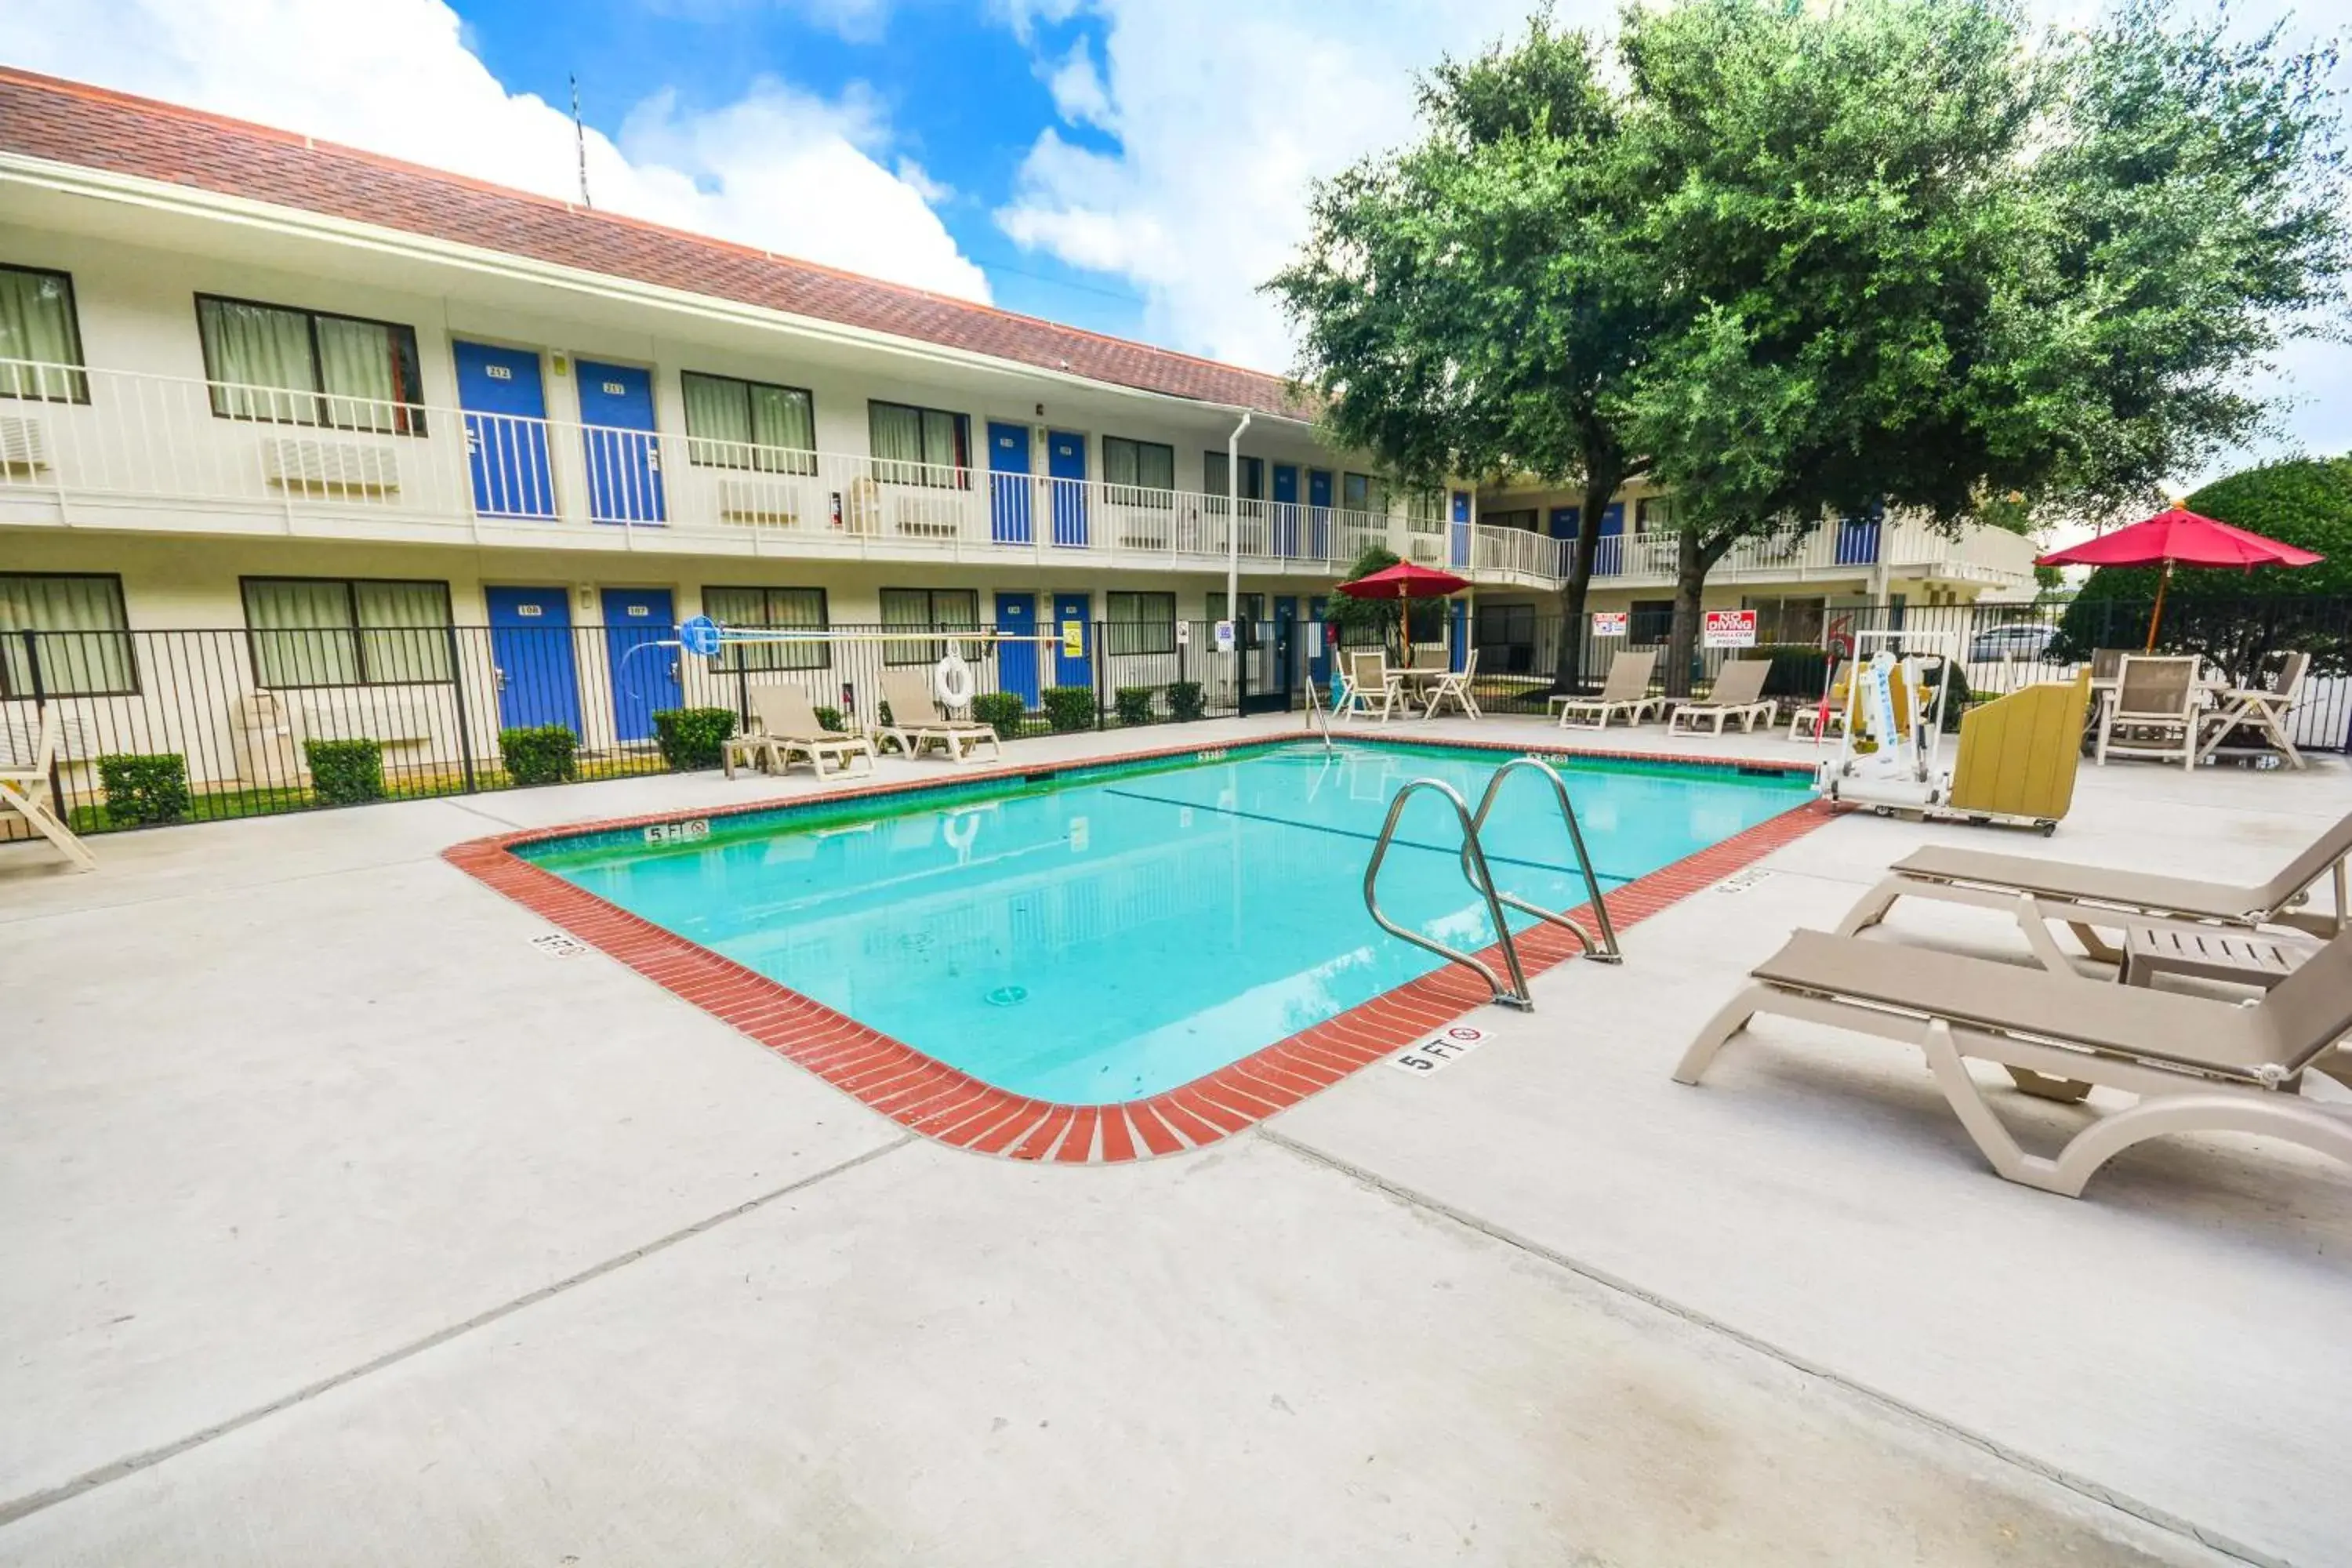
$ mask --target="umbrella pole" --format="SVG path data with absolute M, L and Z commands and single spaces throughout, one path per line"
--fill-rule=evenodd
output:
M 2152 653 L 2155 648 L 2168 582 L 2175 563 L 2168 557 L 2163 563 L 2152 609 L 2145 652 Z

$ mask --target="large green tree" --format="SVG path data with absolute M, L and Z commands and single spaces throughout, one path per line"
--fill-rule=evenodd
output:
M 1302 375 L 1320 390 L 1328 432 L 1341 444 L 1371 451 L 1408 486 L 1517 473 L 1580 486 L 1585 501 L 1559 604 L 1570 625 L 1580 624 L 1603 511 L 1617 489 L 1647 472 L 1647 458 L 1624 436 L 1622 389 L 1680 305 L 1646 275 L 1642 210 L 1653 189 L 1622 129 L 1623 100 L 1594 40 L 1538 15 L 1517 44 L 1438 65 L 1421 88 L 1422 140 L 1402 152 L 1368 159 L 1316 190 L 1309 236 L 1295 263 L 1268 284 L 1300 331 Z M 1558 678 L 1574 683 L 1581 638 L 1563 637 Z
M 1581 473 L 1588 531 L 1615 482 L 1638 470 L 1673 491 L 1681 552 L 1670 680 L 1685 676 L 1706 574 L 1738 541 L 1881 504 L 1955 531 L 1967 521 L 2124 505 L 2257 426 L 2263 412 L 2244 377 L 2284 335 L 2318 329 L 2347 270 L 2327 55 L 2283 51 L 2274 34 L 2234 42 L 2219 21 L 2179 27 L 2159 0 L 2137 0 L 2094 29 L 2036 38 L 2009 0 L 1858 0 L 1799 7 L 1769 0 L 1682 0 L 1626 12 L 1609 74 L 1591 40 L 1536 23 L 1525 42 L 1433 77 L 1423 144 L 1362 166 L 1318 193 L 1314 238 L 1276 286 L 1301 324 L 1307 372 L 1329 399 L 1335 431 L 1411 471 Z M 1579 615 L 1591 555 L 1580 548 L 1565 609 Z M 1605 443 L 1545 442 L 1582 423 L 1605 432 Z

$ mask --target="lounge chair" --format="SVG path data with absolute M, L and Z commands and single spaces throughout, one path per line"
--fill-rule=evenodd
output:
M 2153 919 L 2244 929 L 2280 925 L 2330 939 L 2352 928 L 2352 905 L 2347 905 L 2347 858 L 2352 858 L 2352 815 L 2347 815 L 2265 883 L 2250 886 L 2210 882 L 2127 869 L 2101 868 L 1941 846 L 1924 847 L 1890 867 L 1888 875 L 1855 905 L 1838 930 L 1849 937 L 1882 921 L 1897 900 L 1921 898 L 2012 911 L 2035 954 L 2053 972 L 2073 968 L 2049 928 L 2052 921 L 2066 921 L 2094 957 L 2119 964 L 2123 952 L 2099 936 L 2099 928 L 2118 930 Z M 2309 892 L 2324 876 L 2332 879 L 2334 910 L 2324 912 L 2305 908 Z
M 2174 1133 L 2234 1131 L 2282 1139 L 2352 1163 L 2352 1113 L 2299 1098 L 2306 1068 L 2352 1083 L 2352 1062 L 2334 1047 L 2352 1027 L 2352 931 L 2337 937 L 2258 1002 L 2248 1004 L 2093 982 L 1979 958 L 1799 930 L 1780 952 L 1750 973 L 1753 982 L 1706 1024 L 1673 1072 L 1677 1082 L 1696 1084 L 1724 1044 L 1759 1014 L 1777 1015 L 1921 1046 L 1937 1085 L 1995 1172 L 2011 1181 L 2074 1197 L 2111 1157 L 2145 1139 Z M 2025 1152 L 1999 1119 L 1966 1063 L 1970 1058 L 1999 1064 L 2026 1094 L 2077 1104 L 2096 1086 L 2138 1096 L 2132 1108 L 2102 1116 L 2073 1136 L 2054 1159 Z
M 1423 718 L 1434 718 L 1445 701 L 1452 700 L 1468 719 L 1479 720 L 1484 716 L 1470 690 L 1475 676 L 1478 653 L 1475 648 L 1465 653 L 1462 668 L 1445 672 L 1428 686 L 1424 700 Z
M 58 755 L 61 731 L 60 712 L 54 703 L 44 704 L 38 715 L 31 756 L 13 759 L 0 765 L 0 815 L 15 813 L 46 838 L 81 870 L 96 869 L 96 858 L 57 812 L 49 779 Z
M 1751 732 L 1759 721 L 1769 724 L 1775 715 L 1775 703 L 1762 699 L 1762 688 L 1772 663 L 1771 659 L 1728 659 L 1720 668 L 1709 695 L 1704 701 L 1683 701 L 1668 717 L 1668 732 L 1697 734 L 1696 721 L 1712 719 L 1711 734 L 1721 735 L 1727 721 L 1740 721 L 1743 732 Z
M 1841 679 L 1833 684 L 1824 704 L 1809 704 L 1797 707 L 1791 719 L 1789 737 L 1791 741 L 1820 740 L 1844 732 L 1848 724 L 1850 682 Z
M 1548 705 L 1559 708 L 1559 727 L 1605 729 L 1612 719 L 1622 714 L 1630 727 L 1664 710 L 1665 698 L 1648 694 L 1658 651 L 1654 647 L 1638 650 L 1622 649 L 1613 655 L 1601 692 L 1596 697 L 1556 696 L 1548 699 Z
M 1408 705 L 1402 672 L 1388 668 L 1383 652 L 1354 652 L 1346 656 L 1347 674 L 1345 694 L 1335 716 L 1344 720 L 1360 715 L 1376 716 L 1385 723 L 1400 705 Z
M 2267 739 L 2289 764 L 2298 769 L 2306 766 L 2286 727 L 2286 721 L 2300 696 L 2300 689 L 2312 656 L 2306 651 L 2289 652 L 2272 686 L 2232 689 L 2221 692 L 2220 708 L 2203 717 L 2200 727 L 2204 737 L 2199 753 L 2200 761 L 2212 756 L 2237 728 L 2244 727 Z
M 2195 657 L 2126 655 L 2122 658 L 2114 698 L 2103 706 L 2096 731 L 2095 759 L 2103 767 L 2110 754 L 2147 757 L 2195 768 L 2197 757 L 2199 660 Z
M 1002 760 L 1001 742 L 992 725 L 970 721 L 942 719 L 924 668 L 900 666 L 886 669 L 882 682 L 882 702 L 890 709 L 889 721 L 875 724 L 871 736 L 876 751 L 893 743 L 908 758 L 919 757 L 927 746 L 936 744 L 951 762 L 960 765 L 974 761 L 977 749 L 985 744 L 990 760 Z
M 874 770 L 875 752 L 872 742 L 863 735 L 831 730 L 824 725 L 806 693 L 796 686 L 778 684 L 753 687 L 751 698 L 761 722 L 767 768 L 778 773 L 788 770 L 795 760 L 804 762 L 822 777 L 829 762 L 835 772 L 845 771 L 853 759 L 862 761 L 862 773 Z

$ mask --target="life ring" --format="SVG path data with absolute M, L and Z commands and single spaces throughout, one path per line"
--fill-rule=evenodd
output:
M 972 669 L 961 655 L 950 651 L 935 665 L 933 679 L 934 696 L 940 705 L 951 710 L 968 707 L 975 693 L 975 680 Z

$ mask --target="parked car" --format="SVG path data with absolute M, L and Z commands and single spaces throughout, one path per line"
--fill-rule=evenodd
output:
M 2039 622 L 1990 627 L 1977 633 L 1972 638 L 1968 658 L 1974 663 L 2009 659 L 2039 659 L 2044 657 L 2057 634 L 2057 627 Z

